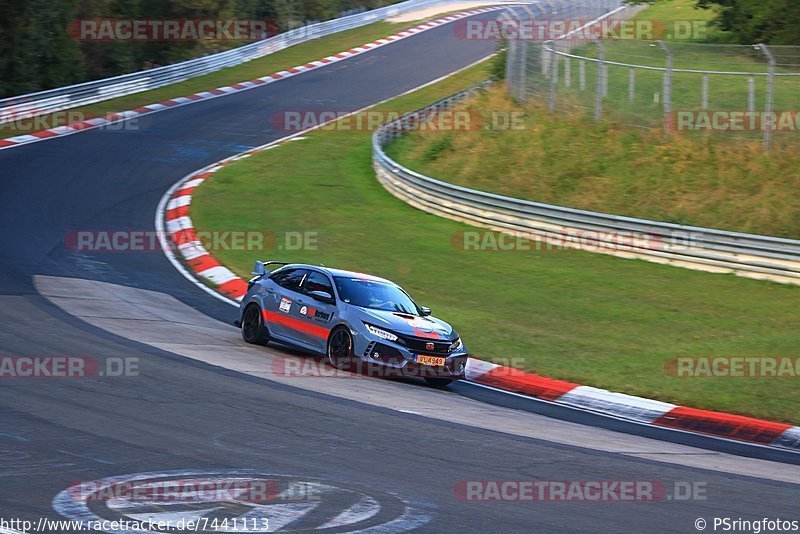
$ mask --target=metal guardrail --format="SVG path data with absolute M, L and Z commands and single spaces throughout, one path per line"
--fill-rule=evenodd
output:
M 463 187 L 425 176 L 403 166 L 386 155 L 384 147 L 387 143 L 485 87 L 485 82 L 468 90 L 449 97 L 386 124 L 374 132 L 372 140 L 373 165 L 379 181 L 390 193 L 413 206 L 426 212 L 530 240 L 548 246 L 576 248 L 706 271 L 734 273 L 743 276 L 800 285 L 800 240 L 795 240 L 674 224 L 556 206 L 488 193 Z
M 253 60 L 310 40 L 373 23 L 380 20 L 430 6 L 451 3 L 458 0 L 409 0 L 404 2 L 327 21 L 308 25 L 282 33 L 267 39 L 222 52 L 174 64 L 99 80 L 12 97 L 0 99 L 0 124 L 73 108 L 161 87 Z M 499 5 L 512 0 L 498 0 Z M 525 0 L 517 0 L 513 3 L 524 3 Z

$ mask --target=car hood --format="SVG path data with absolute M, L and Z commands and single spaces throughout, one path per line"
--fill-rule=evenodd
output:
M 364 308 L 350 305 L 351 309 L 359 315 L 363 321 L 401 334 L 430 339 L 453 340 L 456 336 L 451 326 L 447 323 L 431 316 L 422 317 L 396 312 Z

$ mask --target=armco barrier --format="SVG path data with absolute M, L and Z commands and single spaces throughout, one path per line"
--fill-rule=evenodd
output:
M 408 0 L 400 3 L 323 22 L 311 24 L 282 33 L 270 38 L 222 52 L 166 66 L 44 91 L 0 99 L 0 124 L 47 114 L 154 89 L 250 61 L 310 40 L 370 24 L 384 19 L 431 6 L 453 3 L 460 0 Z M 497 4 L 509 3 L 514 4 L 526 3 L 531 0 L 496 0 Z M 572 0 L 556 0 L 561 5 Z M 600 4 L 610 0 L 592 0 Z
M 445 110 L 481 89 L 476 86 L 386 124 L 373 134 L 373 165 L 380 183 L 393 195 L 426 212 L 555 246 L 587 249 L 597 252 L 714 272 L 733 273 L 742 276 L 800 285 L 800 241 L 796 240 L 680 225 L 562 207 L 497 195 L 463 187 L 425 176 L 406 168 L 386 155 L 383 149 L 385 144 L 441 110 Z

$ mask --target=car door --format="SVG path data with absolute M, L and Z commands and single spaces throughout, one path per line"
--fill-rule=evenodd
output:
M 267 303 L 267 322 L 270 333 L 279 338 L 296 343 L 303 343 L 297 325 L 296 313 L 299 308 L 298 300 L 303 298 L 300 288 L 310 271 L 306 269 L 282 269 L 270 277 L 271 284 L 267 284 L 265 303 Z
M 332 283 L 327 274 L 312 269 L 303 282 L 301 288 L 303 296 L 296 311 L 296 317 L 301 324 L 300 333 L 306 343 L 315 347 L 319 351 L 324 353 L 327 349 L 327 339 L 332 325 L 336 317 L 335 295 Z M 329 301 L 325 301 L 316 296 L 312 295 L 313 290 L 325 292 L 334 297 Z

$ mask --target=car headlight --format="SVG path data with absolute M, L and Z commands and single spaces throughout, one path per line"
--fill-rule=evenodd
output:
M 380 338 L 391 341 L 396 341 L 398 338 L 398 336 L 392 333 L 372 325 L 364 323 L 368 331 L 374 335 Z
M 462 348 L 463 344 L 460 338 L 461 337 L 457 337 L 451 344 L 448 351 L 452 352 L 456 351 Z

